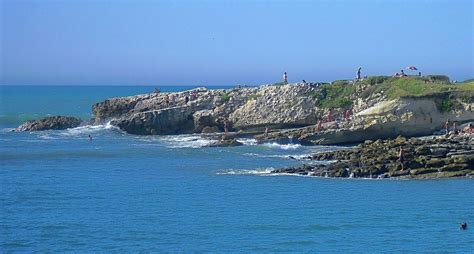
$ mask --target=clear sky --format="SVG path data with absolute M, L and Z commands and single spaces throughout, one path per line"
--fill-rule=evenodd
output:
M 474 57 L 473 0 L 368 1 L 248 1 L 147 1 L 37 0 L 0 0 L 0 61 L 0 84 L 105 85 L 230 85 L 242 84 L 253 85 L 280 81 L 283 71 L 288 72 L 290 82 L 309 81 L 330 81 L 336 79 L 354 78 L 357 66 L 362 66 L 363 75 L 385 74 L 390 75 L 409 65 L 417 66 L 425 74 L 448 74 L 452 79 L 462 80 L 474 77 Z

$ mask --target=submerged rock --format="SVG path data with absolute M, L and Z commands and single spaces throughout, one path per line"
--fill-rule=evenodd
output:
M 17 127 L 15 131 L 31 131 L 54 130 L 62 130 L 70 128 L 78 127 L 81 123 L 81 119 L 75 117 L 61 116 L 53 116 L 37 120 L 30 120 Z

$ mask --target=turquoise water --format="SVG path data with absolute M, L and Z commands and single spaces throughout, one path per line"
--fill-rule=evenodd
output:
M 257 145 L 250 139 L 245 140 L 246 146 L 227 148 L 203 148 L 210 140 L 192 135 L 168 136 L 136 136 L 126 134 L 109 125 L 87 126 L 67 130 L 26 133 L 9 132 L 10 128 L 29 117 L 62 114 L 90 117 L 90 107 L 93 102 L 113 96 L 130 95 L 151 91 L 152 87 L 0 87 L 0 145 L 0 252 L 179 252 L 270 252 L 395 253 L 472 253 L 474 246 L 474 179 L 426 180 L 421 181 L 337 179 L 266 175 L 273 168 L 303 163 L 289 159 L 288 155 L 299 155 L 337 148 L 333 147 L 303 147 L 296 144 L 285 145 L 271 144 Z M 461 222 L 468 222 L 470 229 L 461 232 L 458 227 Z M 87 138 L 90 133 L 94 138 L 91 143 Z

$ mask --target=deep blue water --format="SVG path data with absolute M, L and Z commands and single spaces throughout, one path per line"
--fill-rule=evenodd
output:
M 249 139 L 246 146 L 229 148 L 202 148 L 209 140 L 193 135 L 169 136 L 136 136 L 126 134 L 110 126 L 88 126 L 62 131 L 50 131 L 30 133 L 14 133 L 7 130 L 27 118 L 63 114 L 90 117 L 90 104 L 108 97 L 150 92 L 151 87 L 0 87 L 0 252 L 148 252 L 270 252 L 395 253 L 472 253 L 474 249 L 474 179 L 424 180 L 365 180 L 320 178 L 289 176 L 273 176 L 265 174 L 272 168 L 299 164 L 287 156 L 307 154 L 336 147 L 306 147 L 274 144 L 256 145 Z M 459 231 L 460 222 L 468 222 L 470 230 Z M 90 133 L 94 138 L 91 143 L 87 138 Z

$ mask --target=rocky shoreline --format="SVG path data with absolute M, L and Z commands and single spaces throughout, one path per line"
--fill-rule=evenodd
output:
M 446 135 L 407 139 L 400 136 L 395 139 L 379 140 L 374 141 L 368 140 L 357 146 L 349 149 L 330 152 L 319 153 L 306 158 L 312 161 L 326 161 L 326 164 L 306 164 L 302 166 L 273 170 L 271 174 L 291 174 L 326 177 L 359 178 L 392 178 L 415 179 L 456 177 L 474 176 L 474 136 L 470 134 L 461 134 L 459 135 Z M 399 158 L 400 146 L 404 151 L 404 166 L 403 171 Z
M 18 127 L 15 131 L 61 130 L 87 124 L 103 124 L 107 122 L 130 134 L 139 135 L 162 135 L 197 134 L 216 140 L 207 147 L 242 146 L 237 137 L 255 138 L 258 143 L 274 142 L 281 143 L 295 142 L 304 145 L 325 145 L 360 144 L 352 149 L 314 155 L 308 159 L 322 161 L 337 161 L 326 165 L 310 165 L 276 170 L 272 173 L 288 173 L 313 176 L 381 178 L 393 177 L 408 178 L 430 178 L 474 175 L 472 136 L 435 137 L 431 139 L 419 138 L 410 138 L 430 135 L 442 129 L 447 119 L 451 125 L 455 122 L 459 128 L 461 124 L 474 121 L 474 82 L 460 85 L 418 77 L 394 78 L 383 76 L 375 76 L 362 81 L 339 80 L 331 83 L 317 84 L 306 83 L 265 85 L 257 87 L 222 89 L 197 88 L 179 92 L 162 93 L 156 92 L 145 94 L 107 99 L 92 106 L 94 119 L 86 123 L 74 117 L 56 116 L 27 122 Z M 399 147 L 406 149 L 407 163 L 402 171 L 397 155 Z M 428 91 L 411 96 L 409 86 L 417 86 Z M 411 139 L 396 138 L 400 135 Z

